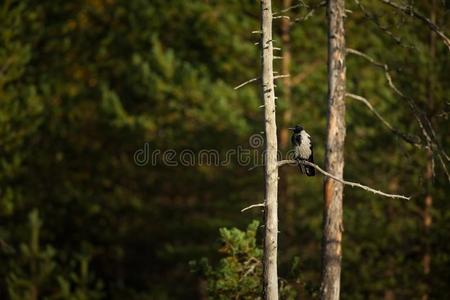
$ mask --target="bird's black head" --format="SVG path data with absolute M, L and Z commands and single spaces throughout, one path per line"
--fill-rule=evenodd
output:
M 303 127 L 299 125 L 294 126 L 296 127 L 290 128 L 288 129 L 294 131 L 294 133 L 301 133 L 299 132 L 303 131 Z

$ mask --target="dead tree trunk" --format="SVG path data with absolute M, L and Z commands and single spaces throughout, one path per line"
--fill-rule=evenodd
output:
M 264 116 L 266 143 L 265 182 L 265 227 L 264 250 L 264 278 L 263 283 L 264 295 L 264 299 L 269 300 L 278 300 L 277 253 L 278 217 L 277 207 L 278 179 L 277 151 L 278 147 L 277 142 L 276 114 L 275 107 L 275 98 L 273 68 L 273 51 L 272 28 L 272 13 L 271 0 L 261 0 L 261 43 L 262 60 L 261 89 L 262 101 L 264 105 Z
M 326 171 L 340 178 L 343 178 L 344 160 L 344 143 L 346 131 L 345 122 L 345 82 L 346 78 L 345 71 L 345 54 L 344 17 L 345 11 L 344 0 L 329 0 L 327 8 L 328 26 L 328 106 L 327 125 L 326 158 L 325 165 Z M 321 290 L 321 300 L 339 300 L 340 288 L 341 258 L 342 254 L 341 246 L 343 226 L 342 212 L 343 184 L 327 177 L 324 182 L 324 209 L 322 251 Z

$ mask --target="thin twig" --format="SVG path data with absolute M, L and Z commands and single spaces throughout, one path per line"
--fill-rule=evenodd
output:
M 403 43 L 402 38 L 397 36 L 392 32 L 391 32 L 387 26 L 384 26 L 378 21 L 380 18 L 372 13 L 366 10 L 366 8 L 361 4 L 359 0 L 354 0 L 354 1 L 363 13 L 367 19 L 377 26 L 380 30 L 393 39 L 396 43 L 405 48 L 413 49 L 417 49 L 416 48 L 415 46 L 411 44 L 407 44 Z
M 243 212 L 249 209 L 257 207 L 264 207 L 265 205 L 265 203 L 257 203 L 259 204 L 254 204 L 249 206 L 242 209 L 241 212 Z
M 283 16 L 285 15 L 281 16 L 274 16 L 273 19 L 285 19 L 290 20 L 290 17 L 288 16 Z
M 243 275 L 240 279 L 239 282 L 241 282 L 246 276 L 254 271 L 257 265 L 255 264 L 253 264 Z
M 255 165 L 249 168 L 248 171 L 250 171 L 256 168 L 266 166 L 263 164 L 259 164 Z M 266 105 L 261 105 L 260 108 L 264 107 Z
M 290 77 L 290 74 L 286 74 L 284 75 L 278 75 L 274 76 L 274 79 L 276 79 Z
M 371 104 L 367 99 L 361 96 L 350 93 L 346 93 L 346 97 L 354 99 L 359 101 L 365 104 L 380 120 L 388 129 L 394 132 L 396 131 L 389 122 L 385 120 Z
M 292 20 L 291 25 L 297 23 L 305 21 L 311 17 L 317 9 L 325 6 L 327 2 L 326 1 L 322 1 L 317 5 L 313 7 L 302 17 L 296 18 L 293 22 Z
M 248 84 L 259 80 L 260 79 L 258 76 L 257 78 L 253 78 L 235 87 L 234 86 L 234 90 L 236 90 Z
M 296 8 L 301 7 L 309 7 L 306 4 L 301 1 L 299 1 L 299 3 L 295 5 L 293 5 L 284 9 L 280 11 L 276 12 L 273 13 L 273 16 L 275 16 L 281 13 L 285 13 Z
M 390 88 L 399 96 L 407 102 L 411 109 L 420 129 L 426 140 L 427 145 L 425 148 L 433 150 L 433 153 L 438 156 L 444 171 L 447 176 L 448 181 L 450 182 L 450 174 L 445 163 L 444 158 L 449 161 L 449 157 L 442 147 L 438 141 L 435 133 L 430 121 L 424 112 L 420 110 L 415 101 L 410 97 L 401 92 L 394 83 L 390 74 L 390 69 L 388 65 L 379 62 L 374 59 L 368 55 L 357 50 L 348 48 L 347 53 L 354 54 L 364 58 L 374 65 L 379 67 L 384 70 L 385 77 L 387 81 Z M 424 123 L 426 123 L 426 127 Z M 430 132 L 429 134 L 428 129 Z
M 410 136 L 401 132 L 393 127 L 388 121 L 383 118 L 367 99 L 361 96 L 349 93 L 346 93 L 346 96 L 353 99 L 357 100 L 365 104 L 386 127 L 392 132 L 403 139 L 404 140 L 409 143 L 420 148 L 424 148 L 427 147 L 420 143 L 420 138 L 416 136 Z
M 318 66 L 319 66 L 324 62 L 320 59 L 313 62 L 308 65 L 305 65 L 305 66 L 302 72 L 293 77 L 292 80 L 291 84 L 294 86 L 299 84 L 304 80 L 312 73 L 316 70 Z
M 280 167 L 284 165 L 298 165 L 298 163 L 309 166 L 313 167 L 318 171 L 327 177 L 331 178 L 345 185 L 348 185 L 352 187 L 357 187 L 373 193 L 376 194 L 381 195 L 385 197 L 392 198 L 397 198 L 401 199 L 410 200 L 411 197 L 403 196 L 404 195 L 390 194 L 368 187 L 359 183 L 352 182 L 341 179 L 325 171 L 317 165 L 313 163 L 307 161 L 299 160 L 301 161 L 293 160 L 283 160 L 278 162 L 278 166 Z
M 450 40 L 439 28 L 436 24 L 435 24 L 428 18 L 415 10 L 412 6 L 408 5 L 403 6 L 393 1 L 389 0 L 379 0 L 382 2 L 388 5 L 416 18 L 423 22 L 426 25 L 439 36 L 439 37 L 444 43 L 450 51 Z

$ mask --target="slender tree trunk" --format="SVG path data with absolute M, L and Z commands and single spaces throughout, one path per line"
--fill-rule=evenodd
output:
M 291 77 L 283 77 L 282 94 L 282 99 L 285 109 L 282 114 L 282 127 L 280 131 L 280 149 L 283 151 L 288 151 L 290 144 L 290 137 L 288 127 L 292 127 L 292 121 L 291 100 L 292 88 Z M 287 174 L 290 170 L 287 168 L 279 168 L 280 178 L 279 199 L 285 206 L 284 222 L 285 226 L 285 230 L 288 235 L 292 236 L 294 232 L 294 212 L 295 208 L 293 200 L 288 198 L 288 178 Z M 290 20 L 284 17 L 281 21 L 281 33 L 282 49 L 281 74 L 290 74 L 291 60 Z M 292 0 L 282 0 L 282 8 L 286 9 L 292 6 Z
M 325 165 L 326 171 L 340 178 L 343 178 L 344 160 L 344 143 L 346 131 L 345 122 L 345 65 L 345 54 L 344 17 L 345 11 L 344 0 L 329 0 L 327 8 L 328 24 L 328 104 L 327 127 L 326 158 Z M 322 252 L 321 289 L 321 300 L 339 300 L 342 250 L 341 246 L 343 226 L 343 211 L 342 207 L 343 197 L 343 184 L 326 177 L 324 184 L 324 210 Z
M 264 299 L 269 300 L 278 300 L 277 252 L 278 218 L 277 206 L 278 180 L 277 151 L 278 147 L 277 142 L 275 99 L 273 71 L 273 51 L 272 28 L 272 13 L 271 0 L 261 0 L 261 29 L 262 33 L 261 44 L 262 58 L 261 93 L 265 111 L 264 115 L 266 142 L 265 183 L 265 227 L 264 250 L 264 278 L 263 283 L 264 295 Z
M 423 221 L 425 238 L 426 241 L 424 253 L 422 261 L 423 263 L 423 271 L 425 278 L 425 291 L 422 296 L 422 300 L 429 300 L 429 276 L 431 269 L 431 253 L 430 244 L 428 240 L 432 222 L 432 218 L 431 213 L 433 200 L 432 193 L 433 169 L 433 157 L 432 150 L 428 150 L 427 154 L 426 179 L 426 193 L 424 201 Z M 436 34 L 433 32 L 430 33 L 430 63 L 428 81 L 427 89 L 428 107 L 430 111 L 433 111 L 434 76 L 432 68 L 435 62 L 436 50 Z M 431 7 L 430 20 L 436 25 L 436 0 L 431 0 Z

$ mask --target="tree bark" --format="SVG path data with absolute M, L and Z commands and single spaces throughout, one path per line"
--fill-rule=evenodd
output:
M 262 58 L 261 91 L 262 101 L 264 105 L 264 116 L 266 141 L 265 184 L 265 227 L 264 250 L 264 270 L 263 287 L 264 299 L 269 300 L 278 300 L 277 253 L 278 221 L 277 205 L 278 181 L 277 150 L 278 150 L 277 139 L 277 135 L 273 70 L 273 51 L 272 28 L 272 13 L 271 0 L 261 0 L 261 46 Z
M 345 102 L 344 104 L 346 75 L 345 60 L 345 33 L 344 28 L 345 0 L 329 0 L 327 6 L 328 28 L 328 103 L 327 126 L 326 153 L 325 165 L 326 171 L 340 178 L 343 178 L 344 160 L 344 143 L 346 131 L 345 122 Z M 322 300 L 339 300 L 342 250 L 341 246 L 343 226 L 343 211 L 342 207 L 343 197 L 343 184 L 326 177 L 324 184 L 324 208 L 322 252 L 321 288 L 320 292 Z

